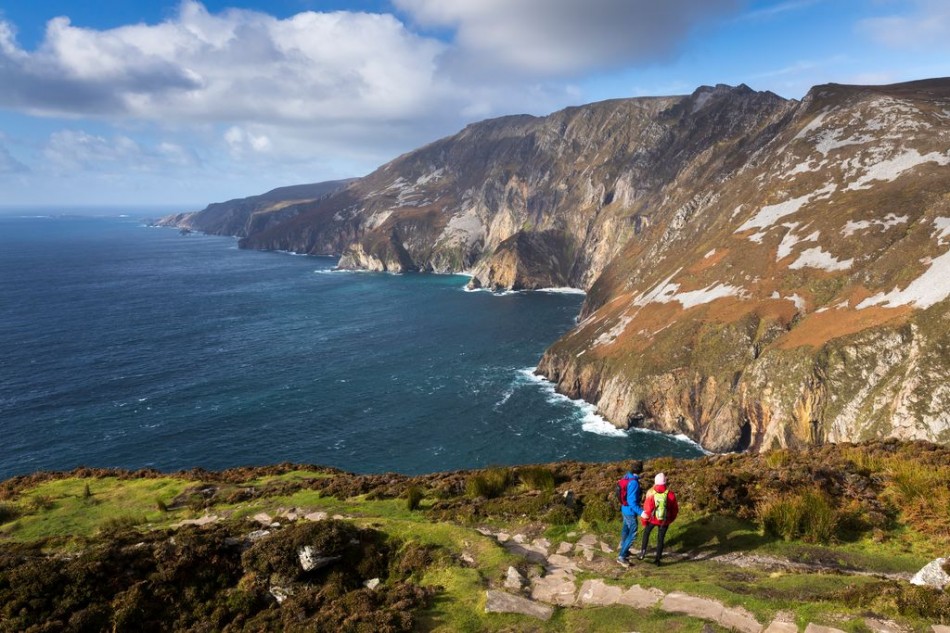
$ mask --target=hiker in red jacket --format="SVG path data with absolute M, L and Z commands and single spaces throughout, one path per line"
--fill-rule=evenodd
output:
M 658 536 L 656 553 L 653 562 L 659 567 L 663 551 L 665 535 L 670 524 L 675 520 L 678 513 L 678 504 L 674 493 L 668 488 L 665 473 L 658 473 L 654 480 L 654 487 L 647 492 L 641 516 L 644 526 L 641 549 L 637 557 L 640 561 L 644 559 L 650 536 L 654 527 L 658 527 Z

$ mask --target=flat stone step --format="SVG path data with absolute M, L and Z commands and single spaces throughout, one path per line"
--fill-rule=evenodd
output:
M 513 613 L 525 615 L 546 621 L 552 617 L 554 609 L 551 605 L 541 604 L 523 597 L 514 595 L 500 590 L 487 590 L 486 595 L 486 613 Z
M 831 627 L 809 623 L 805 629 L 805 633 L 845 633 L 844 631 Z

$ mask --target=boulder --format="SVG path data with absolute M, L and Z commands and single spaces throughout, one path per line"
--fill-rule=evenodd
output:
M 512 566 L 510 566 L 507 571 L 506 579 L 504 583 L 504 587 L 509 590 L 518 591 L 522 590 L 527 584 L 527 580 L 517 569 Z
M 316 551 L 313 547 L 308 545 L 298 549 L 298 557 L 302 569 L 307 572 L 322 568 L 342 558 L 339 556 L 323 556 L 320 552 Z
M 933 587 L 939 589 L 943 589 L 950 585 L 950 577 L 944 568 L 948 560 L 947 558 L 938 558 L 925 566 L 913 576 L 910 582 L 916 585 Z

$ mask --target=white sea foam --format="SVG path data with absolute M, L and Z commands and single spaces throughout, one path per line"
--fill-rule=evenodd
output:
M 586 295 L 586 291 L 582 289 L 570 287 L 553 287 L 549 288 L 543 288 L 535 290 L 538 292 L 548 293 L 563 294 Z
M 534 373 L 534 368 L 526 368 L 518 371 L 530 382 L 540 386 L 547 395 L 547 400 L 552 403 L 561 402 L 569 403 L 576 407 L 581 415 L 581 426 L 584 431 L 612 437 L 627 437 L 627 432 L 614 426 L 601 416 L 597 414 L 595 406 L 581 399 L 573 399 L 557 392 L 555 384 L 545 378 Z

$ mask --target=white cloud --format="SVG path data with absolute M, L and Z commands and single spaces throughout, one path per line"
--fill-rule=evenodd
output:
M 909 3 L 913 8 L 907 13 L 863 20 L 858 24 L 859 29 L 869 35 L 877 42 L 893 48 L 916 50 L 930 50 L 934 49 L 945 50 L 950 46 L 950 3 L 945 0 L 913 0 Z
M 33 53 L 17 47 L 10 24 L 0 23 L 0 98 L 1 106 L 43 113 L 105 117 L 116 116 L 150 120 L 208 121 L 305 122 L 319 120 L 395 119 L 419 114 L 438 87 L 433 78 L 435 59 L 444 47 L 441 43 L 412 34 L 394 16 L 357 13 L 301 13 L 283 21 L 259 12 L 232 10 L 213 15 L 195 0 L 184 0 L 176 17 L 157 25 L 131 25 L 104 31 L 76 27 L 65 17 L 49 21 L 43 44 Z
M 43 155 L 54 168 L 63 172 L 93 172 L 106 173 L 114 171 L 154 172 L 176 167 L 189 167 L 198 164 L 197 156 L 177 143 L 163 141 L 153 147 L 144 145 L 126 135 L 107 137 L 78 130 L 62 130 L 52 134 L 43 149 Z
M 562 76 L 645 63 L 669 57 L 697 24 L 704 20 L 734 12 L 742 3 L 738 0 L 554 0 L 452 0 L 394 0 L 395 5 L 408 13 L 423 26 L 455 28 L 458 49 L 452 62 L 461 69 L 549 76 Z

